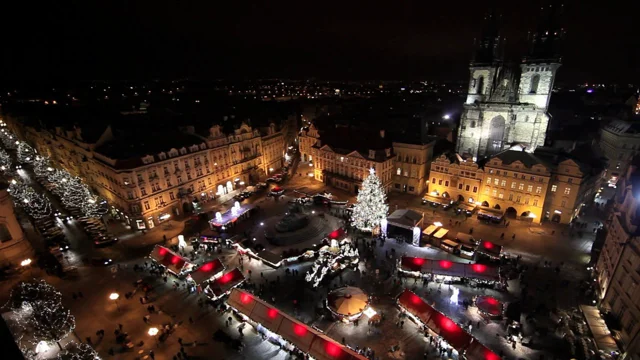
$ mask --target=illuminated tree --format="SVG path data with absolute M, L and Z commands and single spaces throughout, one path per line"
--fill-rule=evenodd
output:
M 106 214 L 108 210 L 108 206 L 107 201 L 98 196 L 90 196 L 81 207 L 82 212 L 88 217 L 100 217 Z
M 3 174 L 7 175 L 7 174 L 11 173 L 11 169 L 12 161 L 10 156 L 5 150 L 1 149 L 0 150 L 0 170 Z
M 32 187 L 14 179 L 11 182 L 9 186 L 8 191 L 14 200 L 15 205 L 21 207 L 31 216 L 35 219 L 41 219 L 50 215 L 52 211 L 52 207 L 48 198 L 44 195 L 35 191 Z
M 75 318 L 71 315 L 69 310 L 64 307 L 62 303 L 62 294 L 43 280 L 38 282 L 23 282 L 14 287 L 11 293 L 7 307 L 13 310 L 18 320 L 22 325 L 27 333 L 33 338 L 34 345 L 42 341 L 51 343 L 56 342 L 62 351 L 59 341 L 65 338 L 75 327 Z
M 62 195 L 62 203 L 68 208 L 81 208 L 86 205 L 89 200 L 93 198 L 90 190 L 80 179 L 76 177 L 65 183 Z
M 57 360 L 99 360 L 100 358 L 98 354 L 90 345 L 83 343 L 77 344 L 79 343 L 71 342 L 65 347 L 64 351 L 58 354 Z
M 34 173 L 39 177 L 48 177 L 50 173 L 54 170 L 51 166 L 48 158 L 43 156 L 38 156 L 37 155 L 36 160 L 33 164 Z
M 17 145 L 16 143 L 17 139 L 16 138 L 11 132 L 5 129 L 1 129 L 0 132 L 0 141 L 2 141 L 3 145 L 6 149 L 16 149 Z
M 47 180 L 52 184 L 56 185 L 52 190 L 55 194 L 61 197 L 63 196 L 66 185 L 72 181 L 73 177 L 67 172 L 63 170 L 59 169 L 55 169 L 48 174 Z
M 35 160 L 37 154 L 36 153 L 35 149 L 34 149 L 25 142 L 21 141 L 18 146 L 17 151 L 17 158 L 18 162 L 23 163 L 33 163 Z
M 363 182 L 357 197 L 357 202 L 354 207 L 352 217 L 353 225 L 359 229 L 368 231 L 373 229 L 381 224 L 382 220 L 386 219 L 388 211 L 388 206 L 386 203 L 386 195 L 379 179 L 375 174 L 373 167 L 369 175 Z

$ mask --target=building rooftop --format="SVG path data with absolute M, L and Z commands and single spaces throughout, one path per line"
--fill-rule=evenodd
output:
M 337 126 L 332 129 L 319 130 L 320 138 L 322 146 L 326 145 L 330 147 L 336 152 L 346 154 L 357 150 L 363 157 L 367 158 L 369 150 L 376 150 L 376 160 L 383 160 L 387 157 L 384 151 L 378 151 L 392 148 L 392 140 L 383 132 L 366 128 L 357 128 L 349 126 Z
M 640 123 L 634 122 L 630 122 L 619 120 L 615 120 L 610 123 L 603 128 L 610 132 L 621 135 L 640 135 Z
M 524 164 L 527 168 L 531 168 L 531 167 L 539 164 L 544 166 L 550 168 L 549 164 L 531 153 L 524 151 L 514 150 L 508 149 L 510 150 L 505 150 L 494 155 L 490 158 L 484 161 L 483 166 L 487 163 L 493 158 L 499 158 L 503 164 L 508 165 L 517 161 L 519 161 Z

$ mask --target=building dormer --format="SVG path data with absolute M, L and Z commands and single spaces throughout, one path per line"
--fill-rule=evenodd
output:
M 369 158 L 371 159 L 375 159 L 376 152 L 374 151 L 376 150 L 369 149 Z
M 170 148 L 169 154 L 168 152 L 170 158 L 178 156 L 179 154 L 178 150 L 174 148 L 172 148 L 171 150 Z
M 209 134 L 210 138 L 217 138 L 222 136 L 221 127 L 218 125 L 213 125 L 209 130 Z
M 385 153 L 387 158 L 391 157 L 391 148 L 387 148 L 386 150 L 385 148 Z
M 187 149 L 184 147 L 182 147 L 179 151 L 181 155 L 186 155 L 187 153 Z
M 189 152 L 197 152 L 199 149 L 198 145 L 193 145 L 189 147 Z
M 143 164 L 149 164 L 154 162 L 154 157 L 151 155 L 147 155 L 141 158 Z
M 159 161 L 160 160 L 166 160 L 167 156 L 168 155 L 164 152 L 162 152 L 158 154 Z

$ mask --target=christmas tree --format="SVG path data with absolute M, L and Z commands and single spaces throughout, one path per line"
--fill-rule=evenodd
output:
M 363 182 L 357 197 L 357 202 L 353 210 L 352 219 L 353 225 L 359 229 L 369 231 L 380 225 L 381 221 L 387 217 L 388 207 L 386 203 L 386 195 L 379 179 L 375 174 L 375 170 L 372 168 L 369 175 Z
M 0 171 L 5 175 L 10 173 L 11 171 L 11 167 L 12 161 L 10 155 L 4 150 L 0 150 Z
M 19 143 L 17 150 L 17 158 L 18 162 L 23 163 L 31 163 L 35 161 L 36 153 L 34 149 L 25 142 L 23 141 Z

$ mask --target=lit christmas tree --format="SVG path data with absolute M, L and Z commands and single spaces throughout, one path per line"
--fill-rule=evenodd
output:
M 71 333 L 75 327 L 75 319 L 66 308 L 62 305 L 62 294 L 43 280 L 38 282 L 23 282 L 14 287 L 11 292 L 9 301 L 6 306 L 13 310 L 19 322 L 32 339 L 33 345 L 43 342 L 51 343 L 56 342 L 62 351 L 62 348 L 59 342 Z
M 4 150 L 0 149 L 0 172 L 6 175 L 7 174 L 11 173 L 11 169 L 12 161 L 10 155 Z
M 50 173 L 54 170 L 50 165 L 49 159 L 47 157 L 41 156 L 36 156 L 36 160 L 33 164 L 34 173 L 35 173 L 37 177 L 43 178 L 44 177 L 48 177 Z
M 21 207 L 31 216 L 35 219 L 41 219 L 50 215 L 52 211 L 52 207 L 50 201 L 46 196 L 35 191 L 32 187 L 14 179 L 11 182 L 9 186 L 8 191 L 14 200 L 14 204 Z
M 106 214 L 108 209 L 107 201 L 97 196 L 92 196 L 87 199 L 87 201 L 82 205 L 81 209 L 85 216 L 92 218 L 96 218 Z
M 90 345 L 83 343 L 78 344 L 78 343 L 72 342 L 68 343 L 63 351 L 58 354 L 57 360 L 99 360 L 100 358 L 98 354 Z
M 80 179 L 76 177 L 69 181 L 66 181 L 64 185 L 63 184 L 62 203 L 68 208 L 81 208 L 86 205 L 86 202 L 93 198 L 93 197 L 89 189 Z
M 23 163 L 32 163 L 35 161 L 36 155 L 36 151 L 24 141 L 21 141 L 18 146 L 17 151 L 17 158 L 18 162 Z
M 2 141 L 3 145 L 6 149 L 15 149 L 17 146 L 16 142 L 17 140 L 15 136 L 9 131 L 5 129 L 1 129 L 3 130 L 0 130 L 0 140 Z
M 47 177 L 47 181 L 51 183 L 56 185 L 52 190 L 55 194 L 61 197 L 64 195 L 65 186 L 73 180 L 73 177 L 67 172 L 63 170 L 57 169 L 52 170 Z
M 379 179 L 375 174 L 375 170 L 372 168 L 369 175 L 363 182 L 357 197 L 357 202 L 353 208 L 352 221 L 354 226 L 361 230 L 370 231 L 380 225 L 381 221 L 387 217 L 388 207 L 386 203 L 386 195 Z

